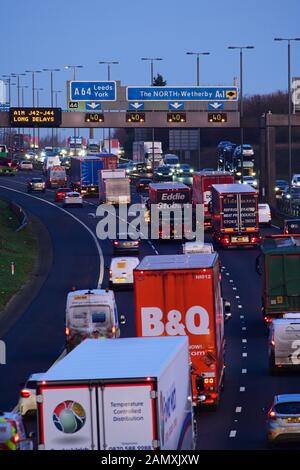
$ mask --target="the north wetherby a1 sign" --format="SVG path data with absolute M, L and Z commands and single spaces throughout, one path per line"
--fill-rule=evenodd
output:
M 79 102 L 82 101 L 95 101 L 93 102 L 102 101 L 102 102 L 109 101 L 116 101 L 116 81 L 70 81 L 70 100 Z
M 180 86 L 168 87 L 160 87 L 150 86 L 140 87 L 128 86 L 126 91 L 127 93 L 127 101 L 184 101 L 237 101 L 238 97 L 238 89 L 234 86 L 214 86 L 200 87 L 196 86 L 192 87 L 184 87 Z

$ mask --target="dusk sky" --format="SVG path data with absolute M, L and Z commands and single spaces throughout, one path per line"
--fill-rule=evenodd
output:
M 186 0 L 182 2 L 167 0 L 115 0 L 110 2 L 98 0 L 12 0 L 1 4 L 1 26 L 2 46 L 0 74 L 21 73 L 28 69 L 38 69 L 53 67 L 62 69 L 55 77 L 54 88 L 61 91 L 59 105 L 65 108 L 65 81 L 71 77 L 71 72 L 63 69 L 64 64 L 80 64 L 85 67 L 78 72 L 78 78 L 96 80 L 106 79 L 107 67 L 96 64 L 100 60 L 117 60 L 121 63 L 112 67 L 112 79 L 119 79 L 125 85 L 147 85 L 150 80 L 150 64 L 139 60 L 143 56 L 163 57 L 163 61 L 155 65 L 155 73 L 159 72 L 167 79 L 168 85 L 195 85 L 196 75 L 196 58 L 186 55 L 186 51 L 209 51 L 212 55 L 201 57 L 200 83 L 204 85 L 230 85 L 239 72 L 239 52 L 227 50 L 227 45 L 253 45 L 256 49 L 246 51 L 244 57 L 244 94 L 266 93 L 287 89 L 287 44 L 274 42 L 273 37 L 300 37 L 300 0 L 253 0 L 246 2 L 235 0 Z M 50 100 L 49 74 L 44 72 L 37 77 L 37 86 L 46 89 L 41 94 L 41 105 L 48 105 Z M 292 45 L 292 76 L 300 75 L 300 42 Z M 28 88 L 25 97 L 25 105 L 31 105 L 31 94 Z M 31 77 L 22 77 L 22 83 L 31 86 Z

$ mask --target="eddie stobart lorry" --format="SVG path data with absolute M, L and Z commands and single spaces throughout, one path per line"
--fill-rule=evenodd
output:
M 275 319 L 282 318 L 284 314 L 300 312 L 300 236 L 278 235 L 273 235 L 264 239 L 261 245 L 261 253 L 256 260 L 256 270 L 261 275 L 262 301 L 262 310 L 263 318 L 266 324 L 270 323 Z

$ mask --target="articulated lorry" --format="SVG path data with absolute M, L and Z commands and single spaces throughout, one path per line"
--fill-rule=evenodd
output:
M 190 372 L 187 337 L 174 338 L 128 338 L 113 340 L 87 339 L 44 374 L 37 387 L 38 419 L 38 449 L 43 450 L 104 450 L 108 451 L 167 450 L 194 450 L 194 445 L 192 404 L 190 398 Z
M 264 320 L 266 324 L 277 318 L 282 318 L 284 314 L 296 312 L 300 312 L 300 236 L 276 235 L 265 238 L 261 246 L 261 253 L 256 261 L 256 266 L 257 272 L 261 274 L 262 298 L 262 312 Z
M 134 285 L 136 332 L 138 337 L 177 336 L 187 335 L 189 339 L 189 348 L 192 367 L 192 397 L 194 405 L 202 404 L 212 407 L 216 407 L 219 401 L 224 379 L 224 324 L 223 303 L 221 294 L 220 265 L 217 253 L 209 254 L 165 255 L 146 256 L 134 271 Z M 182 374 L 179 366 L 177 373 Z
M 227 172 L 216 171 L 210 172 L 201 171 L 193 174 L 192 196 L 192 200 L 194 207 L 198 204 L 204 204 L 204 227 L 210 228 L 212 224 L 211 219 L 211 210 L 212 188 L 213 184 L 234 184 L 234 177 L 231 173 Z
M 259 242 L 258 198 L 258 192 L 248 184 L 217 184 L 212 186 L 212 217 L 213 239 L 224 247 L 237 246 L 256 246 Z
M 154 168 L 158 167 L 162 158 L 162 143 L 159 141 L 134 141 L 133 144 L 133 161 L 138 162 L 145 163 L 148 169 L 151 169 L 153 166 L 153 160 L 154 162 Z
M 97 157 L 92 156 L 83 158 L 75 157 L 71 157 L 71 166 L 69 174 L 71 188 L 75 191 L 79 192 L 83 195 L 89 195 L 98 193 L 98 184 L 99 186 L 98 176 L 99 170 L 103 169 L 103 161 Z

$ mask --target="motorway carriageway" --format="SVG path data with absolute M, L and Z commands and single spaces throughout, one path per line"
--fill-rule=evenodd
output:
M 39 218 L 49 231 L 53 247 L 53 262 L 47 279 L 35 299 L 20 318 L 1 338 L 5 340 L 7 347 L 7 365 L 0 367 L 0 384 L 0 410 L 12 409 L 17 402 L 20 385 L 31 373 L 47 370 L 60 354 L 64 347 L 64 317 L 66 297 L 72 286 L 79 288 L 95 288 L 103 276 L 102 287 L 108 287 L 108 268 L 113 254 L 111 240 L 100 241 L 102 257 L 88 228 L 95 234 L 97 220 L 95 216 L 97 199 L 85 199 L 84 208 L 65 209 L 79 220 L 69 216 L 59 209 L 62 205 L 54 203 L 54 191 L 48 190 L 43 194 L 26 195 L 26 180 L 41 173 L 20 173 L 15 177 L 1 177 L 0 182 L 0 194 L 19 204 Z M 201 411 L 197 419 L 198 426 L 197 449 L 213 450 L 266 449 L 264 407 L 269 407 L 276 393 L 296 393 L 300 391 L 299 375 L 289 375 L 270 377 L 268 370 L 267 337 L 260 310 L 260 279 L 255 270 L 255 260 L 259 250 L 253 249 L 220 250 L 223 280 L 223 297 L 232 302 L 232 319 L 225 324 L 226 352 L 226 381 L 217 412 Z M 135 336 L 133 291 L 116 292 L 119 313 L 126 316 L 127 322 L 121 329 L 121 337 Z M 181 241 L 161 242 L 142 240 L 139 259 L 147 255 L 160 254 L 176 254 L 181 248 Z M 262 234 L 273 233 L 274 229 L 262 229 Z M 136 203 L 139 199 L 133 188 L 133 199 Z M 208 233 L 206 241 L 211 241 Z M 286 445 L 279 448 L 290 448 Z M 10 191 L 3 187 L 14 189 Z

